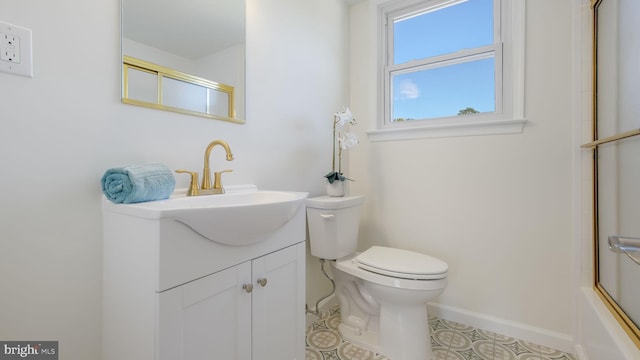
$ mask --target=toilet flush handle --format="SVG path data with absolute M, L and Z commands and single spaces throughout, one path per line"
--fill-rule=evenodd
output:
M 333 220 L 335 217 L 335 215 L 333 214 L 320 214 L 321 217 L 326 220 Z

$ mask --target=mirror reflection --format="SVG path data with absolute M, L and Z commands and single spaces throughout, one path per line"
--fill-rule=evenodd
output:
M 207 117 L 221 120 L 243 123 L 245 118 L 245 0 L 183 0 L 179 1 L 163 0 L 122 0 L 123 102 L 131 104 Z

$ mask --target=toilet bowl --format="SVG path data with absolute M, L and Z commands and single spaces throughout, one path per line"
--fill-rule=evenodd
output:
M 337 198 L 329 197 L 307 198 L 307 214 L 311 255 L 329 260 L 336 287 L 336 294 L 340 303 L 342 321 L 338 328 L 342 336 L 357 345 L 382 354 L 394 360 L 431 359 L 431 351 L 426 304 L 441 293 L 447 285 L 447 263 L 427 255 L 407 250 L 378 246 L 373 246 L 361 253 L 356 253 L 360 211 L 364 198 L 358 196 Z

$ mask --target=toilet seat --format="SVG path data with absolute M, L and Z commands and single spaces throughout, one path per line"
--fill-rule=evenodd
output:
M 354 258 L 358 267 L 379 274 L 398 278 L 414 280 L 432 280 L 441 279 L 447 276 L 448 265 L 444 262 L 440 260 L 424 254 L 406 250 L 379 246 L 373 246 Z
M 391 276 L 382 274 L 367 270 L 359 266 L 356 258 L 359 254 L 355 253 L 335 261 L 331 262 L 336 269 L 361 279 L 367 281 L 377 284 L 395 288 L 409 290 L 435 290 L 444 289 L 447 284 L 446 272 L 440 278 L 425 280 L 417 280 Z

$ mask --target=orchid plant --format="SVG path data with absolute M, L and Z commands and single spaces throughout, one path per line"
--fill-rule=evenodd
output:
M 349 132 L 340 132 L 340 129 L 347 125 L 357 125 L 356 121 L 348 107 L 341 111 L 334 113 L 333 126 L 333 142 L 332 167 L 332 171 L 325 176 L 330 184 L 337 180 L 341 181 L 350 180 L 344 176 L 341 169 L 342 159 L 342 154 L 343 150 L 349 150 L 358 145 L 358 139 L 356 134 Z M 336 141 L 338 144 L 338 167 L 336 172 Z M 335 132 L 337 128 L 339 132 Z

